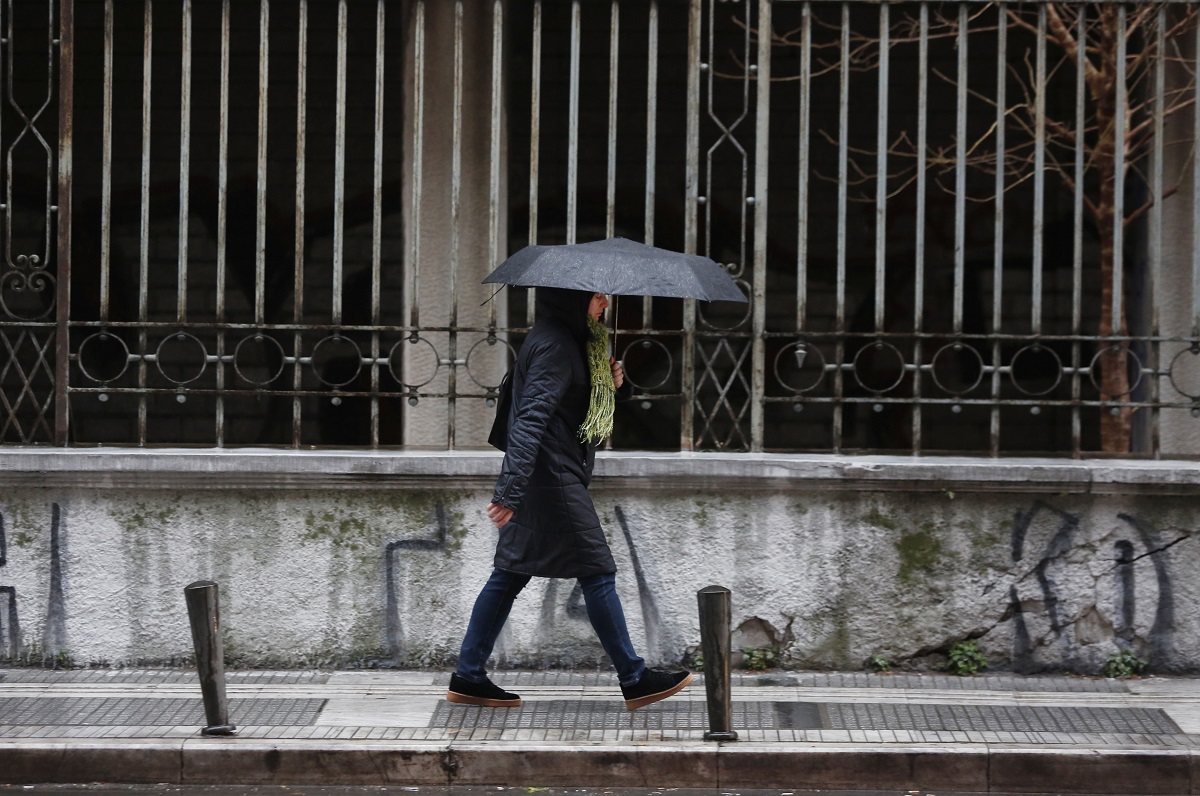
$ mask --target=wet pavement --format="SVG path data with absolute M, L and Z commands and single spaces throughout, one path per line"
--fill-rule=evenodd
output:
M 841 673 L 784 673 L 734 676 L 732 716 L 737 742 L 704 742 L 707 716 L 701 679 L 678 696 L 631 713 L 625 710 L 615 678 L 604 672 L 502 672 L 495 682 L 522 695 L 525 704 L 515 709 L 476 708 L 444 702 L 446 674 L 425 671 L 229 672 L 230 720 L 240 728 L 235 738 L 200 737 L 204 716 L 195 672 L 176 670 L 7 670 L 0 684 L 0 783 L 128 783 L 120 791 L 17 789 L 23 793 L 132 792 L 131 784 L 174 783 L 175 789 L 148 790 L 154 793 L 375 793 L 474 794 L 507 792 L 561 794 L 599 793 L 672 794 L 805 794 L 886 793 L 913 796 L 985 793 L 1167 794 L 1200 792 L 1200 680 L 1165 678 L 1120 681 L 1095 678 Z M 180 788 L 243 782 L 241 790 Z M 319 789 L 329 785 L 355 785 L 355 790 Z

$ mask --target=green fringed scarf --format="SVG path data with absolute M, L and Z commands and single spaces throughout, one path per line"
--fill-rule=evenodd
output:
M 609 359 L 608 344 L 609 331 L 605 325 L 589 317 L 588 321 L 589 339 L 586 345 L 586 353 L 590 371 L 591 391 L 589 408 L 579 432 L 581 440 L 597 444 L 612 433 L 615 402 L 615 388 Z

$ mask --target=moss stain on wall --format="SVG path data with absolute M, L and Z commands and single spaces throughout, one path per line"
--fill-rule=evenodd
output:
M 918 531 L 903 534 L 895 543 L 900 560 L 898 574 L 900 581 L 907 584 L 914 583 L 920 579 L 921 574 L 932 574 L 942 555 L 942 542 L 934 534 L 932 526 L 923 525 Z
M 142 534 L 148 531 L 158 531 L 166 528 L 173 522 L 179 522 L 179 513 L 174 507 L 158 505 L 152 506 L 137 500 L 127 511 L 118 503 L 114 510 L 113 516 L 123 531 L 136 535 Z
M 51 501 L 41 501 L 21 500 L 8 503 L 0 506 L 5 515 L 6 527 L 11 535 L 10 539 L 17 546 L 29 546 L 36 540 L 35 534 L 44 533 L 48 540 L 52 517 Z
M 885 530 L 896 531 L 900 529 L 901 525 L 897 520 L 884 514 L 879 511 L 878 507 L 873 507 L 865 518 L 865 522 L 871 525 Z

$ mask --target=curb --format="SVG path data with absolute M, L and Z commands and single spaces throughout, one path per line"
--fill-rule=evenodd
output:
M 132 784 L 449 785 L 873 789 L 1080 793 L 1198 794 L 1200 751 L 1178 748 L 1037 748 L 976 744 L 945 746 L 881 745 L 807 745 L 658 743 L 620 743 L 585 746 L 522 742 L 456 744 L 359 740 L 327 741 L 190 738 L 171 741 L 116 739 L 0 741 L 0 780 L 11 784 L 108 782 Z

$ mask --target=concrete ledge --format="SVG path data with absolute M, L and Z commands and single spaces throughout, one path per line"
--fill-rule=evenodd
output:
M 1043 750 L 1015 749 L 992 749 L 990 755 L 989 787 L 999 791 L 1011 790 L 1035 793 L 1048 792 L 1166 794 L 1195 793 L 1191 773 L 1194 753 L 1184 749 L 1163 749 L 1148 753 L 1142 750 L 1077 749 Z
M 450 783 L 456 785 L 519 785 L 565 787 L 607 786 L 630 787 L 718 787 L 718 746 L 688 746 L 615 744 L 591 746 L 506 743 L 502 745 L 452 745 L 450 752 L 453 774 Z
M 357 740 L 328 741 L 195 738 L 175 742 L 116 739 L 48 742 L 35 740 L 0 742 L 1 780 L 10 783 L 138 783 L 322 785 L 506 785 L 578 787 L 832 788 L 898 791 L 920 789 L 982 792 L 1084 794 L 1194 794 L 1200 792 L 1192 782 L 1200 751 L 1180 748 L 1105 749 L 996 747 L 983 744 L 924 746 L 901 745 L 807 746 L 756 744 L 540 744 L 534 743 L 456 744 Z
M 769 745 L 730 744 L 723 747 L 718 758 L 720 787 L 761 788 L 859 789 L 897 791 L 924 789 L 987 792 L 989 771 L 988 751 L 985 746 L 921 748 L 876 745 L 871 747 L 823 745 L 798 748 Z
M 0 781 L 13 784 L 109 782 L 127 784 L 149 784 L 179 781 L 182 741 L 116 739 L 72 741 L 16 740 L 0 740 Z
M 1035 458 L 1002 459 L 959 457 L 850 456 L 802 454 L 610 452 L 597 456 L 595 487 L 628 489 L 705 488 L 764 490 L 795 488 L 898 490 L 947 490 L 1005 492 L 1194 494 L 1200 491 L 1200 461 L 1086 460 Z M 76 449 L 0 447 L 0 487 L 183 489 L 274 488 L 426 488 L 449 477 L 459 486 L 492 487 L 503 455 L 495 451 L 285 451 L 261 449 L 143 449 L 109 448 Z
M 450 753 L 443 743 L 423 744 L 360 740 L 331 743 L 311 740 L 279 741 L 196 738 L 184 742 L 178 773 L 174 781 L 186 784 L 391 785 L 445 785 L 449 780 L 451 770 Z

